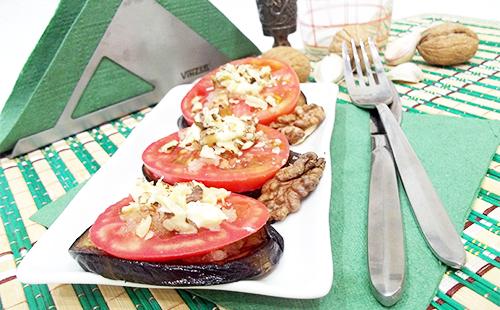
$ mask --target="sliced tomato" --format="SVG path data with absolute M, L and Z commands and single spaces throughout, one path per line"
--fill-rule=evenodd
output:
M 160 147 L 173 140 L 179 140 L 177 132 L 155 142 L 146 148 L 142 157 L 148 176 L 156 180 L 162 178 L 166 182 L 171 184 L 195 180 L 203 183 L 207 186 L 223 188 L 235 192 L 246 192 L 258 189 L 268 180 L 273 177 L 276 173 L 287 161 L 289 154 L 289 146 L 286 137 L 278 131 L 264 125 L 257 125 L 257 130 L 261 130 L 265 134 L 262 140 L 271 141 L 277 139 L 281 141 L 279 146 L 274 147 L 268 143 L 263 147 L 255 147 L 245 150 L 233 167 L 227 169 L 223 169 L 213 164 L 208 163 L 201 166 L 193 165 L 193 161 L 200 163 L 199 151 L 188 152 L 184 149 L 177 147 L 167 153 L 160 152 Z
M 278 103 L 276 106 L 268 108 L 264 110 L 251 107 L 245 103 L 244 99 L 240 99 L 238 103 L 230 105 L 233 114 L 237 116 L 256 114 L 260 124 L 269 124 L 279 116 L 285 114 L 291 113 L 295 108 L 300 94 L 300 85 L 299 80 L 294 70 L 286 64 L 276 60 L 261 58 L 244 58 L 230 63 L 235 65 L 244 64 L 250 64 L 258 68 L 269 66 L 273 76 L 277 77 L 279 81 L 276 86 L 264 88 L 260 94 L 263 98 L 269 95 L 276 98 Z M 193 124 L 194 116 L 192 109 L 192 100 L 197 96 L 201 97 L 200 101 L 203 105 L 207 105 L 207 98 L 214 89 L 214 84 L 212 79 L 221 68 L 221 66 L 206 75 L 197 82 L 184 98 L 181 105 L 183 115 L 189 124 Z
M 185 234 L 171 233 L 167 235 L 155 235 L 150 239 L 146 240 L 137 236 L 132 228 L 127 226 L 126 222 L 120 218 L 121 207 L 128 205 L 132 200 L 130 196 L 109 207 L 99 216 L 94 224 L 90 229 L 90 240 L 100 249 L 112 255 L 123 259 L 153 262 L 161 262 L 204 254 L 242 239 L 256 232 L 265 225 L 269 217 L 269 212 L 264 204 L 255 199 L 237 194 L 231 194 L 226 200 L 229 206 L 235 210 L 237 215 L 236 220 L 232 222 L 222 221 L 219 231 L 213 231 L 203 228 L 195 234 Z

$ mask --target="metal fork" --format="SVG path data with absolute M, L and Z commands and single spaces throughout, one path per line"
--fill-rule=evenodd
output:
M 455 268 L 461 268 L 465 263 L 465 251 L 460 238 L 446 212 L 425 170 L 402 130 L 387 105 L 392 101 L 392 92 L 376 47 L 370 38 L 368 42 L 372 56 L 375 73 L 373 73 L 363 41 L 360 42 L 362 57 L 365 65 L 366 75 L 362 73 L 361 64 L 354 41 L 351 42 L 357 74 L 357 81 L 354 77 L 351 66 L 346 43 L 344 42 L 342 47 L 345 66 L 344 74 L 347 87 L 354 104 L 362 108 L 376 108 L 387 135 L 400 176 L 416 219 L 428 245 L 436 257 L 449 266 Z

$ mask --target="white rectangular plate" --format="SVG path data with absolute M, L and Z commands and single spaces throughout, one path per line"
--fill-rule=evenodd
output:
M 142 176 L 142 152 L 149 144 L 177 130 L 177 119 L 181 115 L 180 102 L 192 85 L 181 85 L 172 89 L 135 129 L 114 155 L 87 183 L 48 230 L 37 242 L 24 258 L 18 268 L 17 276 L 21 282 L 33 284 L 48 283 L 65 283 L 111 285 L 141 287 L 160 287 L 108 279 L 96 274 L 84 271 L 70 255 L 67 251 L 71 245 L 87 228 L 93 224 L 98 215 L 109 206 L 127 195 L 138 177 Z M 315 103 L 325 107 L 326 118 L 317 130 L 302 144 L 291 148 L 298 153 L 313 151 L 325 158 L 327 163 L 323 176 L 317 189 L 305 199 L 300 210 L 282 222 L 273 225 L 283 237 L 285 243 L 284 254 L 275 269 L 267 275 L 257 280 L 247 280 L 221 285 L 189 288 L 226 290 L 290 298 L 318 298 L 327 294 L 331 288 L 333 275 L 329 227 L 329 213 L 331 186 L 330 142 L 335 116 L 335 106 L 338 88 L 335 84 L 308 83 L 300 85 L 309 103 Z

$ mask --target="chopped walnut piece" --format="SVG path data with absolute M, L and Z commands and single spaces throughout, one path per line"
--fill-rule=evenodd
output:
M 319 125 L 325 119 L 325 112 L 321 106 L 314 104 L 309 104 L 299 103 L 296 107 L 293 113 L 280 116 L 276 121 L 270 124 L 271 128 L 277 129 L 286 136 L 290 144 L 294 145 L 303 142 Z
M 190 194 L 186 196 L 186 203 L 192 202 L 199 201 L 203 198 L 203 190 L 201 186 L 197 185 L 192 188 L 192 192 Z
M 272 128 L 277 129 L 283 134 L 284 134 L 287 139 L 291 145 L 299 144 L 297 142 L 301 141 L 305 140 L 305 131 L 298 127 L 291 125 L 283 125 L 283 127 L 278 127 L 274 125 L 277 123 L 272 123 L 271 126 Z
M 300 208 L 301 200 L 316 188 L 319 183 L 325 167 L 325 160 L 318 157 L 314 152 L 309 152 L 299 156 L 297 160 L 291 164 L 279 170 L 277 174 L 263 185 L 261 195 L 258 199 L 266 205 L 270 212 L 270 221 L 281 221 L 290 213 L 296 212 Z

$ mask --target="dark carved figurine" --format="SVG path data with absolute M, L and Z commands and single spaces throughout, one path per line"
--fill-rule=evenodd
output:
M 297 0 L 257 0 L 257 4 L 264 35 L 274 37 L 274 42 L 273 47 L 278 46 L 290 46 L 288 39 L 288 35 L 296 31 L 297 9 Z

